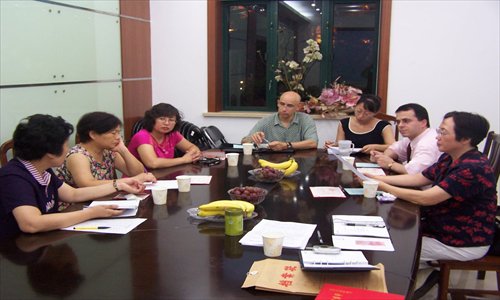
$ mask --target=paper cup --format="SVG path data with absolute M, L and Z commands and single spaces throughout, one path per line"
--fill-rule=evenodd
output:
M 183 175 L 181 175 L 176 177 L 177 182 L 178 186 L 178 191 L 181 192 L 188 192 L 190 191 L 191 179 L 189 176 Z
M 246 155 L 252 155 L 253 147 L 254 147 L 253 143 L 243 143 L 243 154 Z
M 238 164 L 239 153 L 227 153 L 226 156 L 227 162 L 229 167 L 230 166 L 237 166 Z
M 369 198 L 374 198 L 376 195 L 377 190 L 378 186 L 378 182 L 373 180 L 366 180 L 368 181 L 363 181 L 363 191 L 364 197 Z
M 342 158 L 346 161 L 347 161 L 348 164 L 353 165 L 355 160 L 355 158 L 350 156 L 342 156 Z M 343 170 L 350 170 L 349 166 L 347 164 L 343 163 L 343 167 L 342 165 Z
M 167 197 L 168 189 L 164 188 L 157 188 L 151 190 L 154 204 L 157 205 L 162 205 L 166 204 L 167 200 Z
M 283 244 L 284 235 L 282 233 L 274 232 L 269 232 L 271 233 L 267 233 L 263 234 L 263 244 L 264 254 L 268 257 L 276 257 L 281 256 Z

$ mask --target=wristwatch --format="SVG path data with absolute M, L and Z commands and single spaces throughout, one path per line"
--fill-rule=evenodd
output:
M 292 143 L 291 142 L 287 142 L 287 148 L 289 149 L 293 149 Z

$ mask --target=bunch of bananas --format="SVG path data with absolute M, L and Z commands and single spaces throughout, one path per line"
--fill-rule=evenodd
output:
M 242 209 L 245 216 L 250 218 L 256 206 L 246 201 L 238 200 L 218 200 L 202 205 L 198 206 L 198 216 L 202 217 L 213 216 L 224 216 L 226 208 L 235 208 Z
M 298 163 L 292 158 L 288 160 L 280 163 L 274 163 L 263 159 L 259 159 L 258 162 L 261 167 L 265 167 L 267 166 L 275 169 L 279 169 L 284 171 L 284 176 L 288 176 L 295 172 L 298 168 Z

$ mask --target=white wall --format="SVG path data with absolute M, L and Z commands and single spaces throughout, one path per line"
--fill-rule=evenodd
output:
M 445 112 L 453 110 L 473 111 L 482 114 L 490 120 L 492 130 L 499 132 L 500 98 L 500 46 L 499 1 L 415 1 L 393 0 L 388 99 L 388 113 L 393 112 L 399 105 L 412 101 L 423 105 L 429 110 L 432 126 L 437 126 Z M 245 118 L 206 118 L 201 115 L 207 111 L 207 0 L 175 1 L 159 1 L 151 0 L 153 103 L 162 101 L 169 102 L 180 109 L 188 120 L 198 125 L 217 125 L 229 141 L 236 142 L 251 129 L 257 119 Z M 321 146 L 323 140 L 335 135 L 337 122 L 317 121 Z

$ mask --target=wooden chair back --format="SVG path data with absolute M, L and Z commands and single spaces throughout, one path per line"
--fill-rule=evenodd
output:
M 11 139 L 9 139 L 0 146 L 0 166 L 2 167 L 6 165 L 9 160 L 9 153 L 8 155 L 9 150 L 13 150 L 10 152 L 12 152 L 10 157 L 12 158 L 14 156 L 13 147 L 13 140 Z
M 388 115 L 380 112 L 376 114 L 375 117 L 381 120 L 384 120 L 392 124 L 393 130 L 395 134 L 395 140 L 398 141 L 399 136 L 399 132 L 397 124 L 397 121 L 395 116 Z

